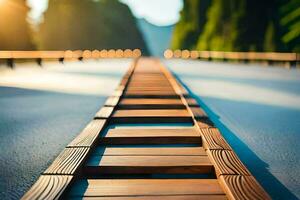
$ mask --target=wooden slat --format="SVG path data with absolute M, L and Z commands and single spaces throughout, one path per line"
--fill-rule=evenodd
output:
M 182 104 L 182 101 L 179 99 L 146 99 L 148 98 L 142 99 L 137 99 L 123 98 L 120 102 L 121 105 L 153 105 L 158 104 L 162 105 L 177 104 Z
M 208 152 L 208 155 L 213 159 L 211 159 L 216 169 L 216 173 L 219 175 L 251 175 L 247 168 L 246 168 L 233 151 L 223 150 L 210 150 L 206 152 Z
M 114 109 L 114 107 L 102 107 L 97 113 L 96 112 L 95 119 L 105 119 L 109 118 L 112 113 Z
M 172 87 L 172 85 L 168 82 L 164 82 L 166 81 L 161 82 L 145 81 L 131 81 L 130 83 L 129 81 L 128 88 L 133 87 Z
M 200 133 L 196 130 L 193 128 L 157 128 L 153 129 L 147 128 L 134 128 L 136 129 L 130 128 L 118 128 L 116 129 L 110 129 L 107 134 L 106 136 L 113 137 L 200 137 Z
M 57 175 L 55 174 L 62 175 L 73 175 L 77 171 L 84 160 L 90 148 L 84 147 L 79 147 L 77 148 L 65 148 L 63 152 L 60 153 L 60 154 L 43 174 L 48 174 Z
M 197 125 L 200 129 L 203 128 L 207 128 L 214 127 L 214 125 L 212 121 L 208 118 L 201 118 L 203 119 L 198 119 L 196 123 Z
M 87 126 L 68 146 L 69 147 L 91 147 L 92 145 L 95 141 L 101 131 L 105 126 L 106 120 L 92 120 Z
M 159 109 L 157 110 L 117 110 L 113 115 L 113 117 L 190 117 L 190 114 L 186 111 L 188 110 L 182 109 L 171 110 L 163 109 Z
M 189 113 L 184 109 L 160 109 L 150 110 L 144 109 L 140 109 L 138 110 L 117 110 L 112 116 L 112 121 L 116 123 L 181 123 L 192 122 L 192 119 Z
M 199 107 L 199 105 L 195 99 L 190 97 L 186 98 L 185 99 L 187 103 L 190 107 Z
M 171 179 L 167 180 L 163 179 L 124 179 L 120 180 L 110 179 L 88 179 L 86 180 L 78 181 L 72 189 L 70 193 L 70 197 L 78 197 L 82 196 L 93 197 L 123 197 L 146 196 L 150 196 L 155 199 L 155 197 L 161 195 L 165 196 L 172 195 L 224 195 L 224 193 L 220 187 L 217 180 L 207 179 Z M 82 187 L 86 187 L 85 191 L 82 191 Z
M 26 193 L 22 198 L 22 200 L 38 200 L 51 199 L 55 200 L 60 198 L 65 190 L 66 190 L 73 178 L 73 176 L 55 175 L 44 175 L 40 176 L 36 183 L 32 186 L 30 190 L 26 192 Z
M 207 118 L 207 115 L 204 111 L 204 110 L 199 107 L 190 107 L 190 109 L 194 116 L 195 120 L 198 120 L 196 121 L 203 119 L 203 118 Z
M 220 182 L 230 200 L 254 200 L 252 199 L 259 200 L 266 200 L 271 199 L 270 197 L 258 183 L 252 176 L 231 175 L 224 175 L 220 176 Z
M 151 94 L 156 92 L 159 93 L 168 93 L 166 94 L 173 93 L 171 94 L 175 93 L 176 95 L 175 91 L 169 88 L 160 88 L 162 89 L 156 88 L 136 88 L 138 89 L 132 88 L 130 88 L 126 90 L 127 95 L 128 94 L 135 93 L 139 94 L 140 93 L 144 93 L 142 94 L 147 93 L 145 94 L 151 93 Z
M 212 174 L 214 171 L 213 165 L 212 165 L 207 156 L 91 156 L 87 164 L 84 168 L 85 173 L 94 175 L 101 174 L 150 174 L 157 173 L 161 174 L 176 173 L 182 173 L 186 174 L 193 173 L 197 173 Z
M 105 106 L 108 106 L 113 107 L 117 105 L 120 98 L 119 96 L 114 97 L 116 96 L 112 96 L 108 98 L 105 103 Z
M 128 94 L 124 93 L 124 97 L 129 98 L 154 98 L 169 99 L 180 99 L 180 96 L 176 94 Z
M 200 133 L 196 131 L 196 130 L 192 128 L 188 128 L 168 129 L 167 128 L 161 129 L 131 129 L 128 128 L 124 129 L 110 129 L 105 136 L 106 137 L 101 138 L 101 144 L 197 144 L 201 145 L 201 140 Z
M 141 99 L 137 99 L 125 98 L 121 100 L 122 101 L 118 104 L 118 108 L 121 109 L 165 109 L 183 109 L 186 107 L 185 106 L 180 99 L 146 99 L 148 98 Z
M 228 198 L 224 195 L 162 195 L 164 196 L 158 195 L 144 196 L 138 195 L 140 196 L 127 196 L 119 197 L 117 196 L 113 197 L 109 197 L 109 199 L 114 200 L 151 200 L 155 199 L 164 200 L 225 200 Z M 67 199 L 74 200 L 107 200 L 107 197 L 72 197 L 70 198 Z
M 174 92 L 176 91 L 165 91 L 158 90 L 154 91 L 125 91 L 125 95 L 127 96 L 132 95 L 138 96 L 147 97 L 147 95 L 159 96 L 163 96 L 178 95 Z
M 225 140 L 221 134 L 218 130 L 217 128 L 208 128 L 204 129 L 200 129 L 201 133 L 202 136 L 205 141 L 203 145 L 205 149 L 216 150 L 232 150 L 228 143 Z
M 200 147 L 151 147 L 153 148 L 147 147 L 134 148 L 132 147 L 99 147 L 93 152 L 93 156 L 98 156 L 102 155 L 109 156 L 207 156 L 206 152 L 205 152 L 204 148 Z

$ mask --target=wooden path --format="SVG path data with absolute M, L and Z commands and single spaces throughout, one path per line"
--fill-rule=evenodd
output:
M 24 195 L 22 199 L 109 199 L 118 200 L 141 199 L 159 199 L 170 200 L 185 199 L 189 200 L 196 199 L 220 200 L 225 199 L 271 199 L 242 163 L 220 133 L 197 103 L 177 81 L 167 69 L 162 66 L 159 60 L 142 58 L 135 62 L 123 78 L 119 86 L 112 96 L 108 98 L 104 106 L 96 113 L 95 117 L 87 126 L 63 151 L 40 177 L 28 192 Z

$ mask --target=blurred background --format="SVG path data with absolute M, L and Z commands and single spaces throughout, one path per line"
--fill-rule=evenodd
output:
M 0 0 L 0 50 L 48 50 L 107 49 L 132 49 L 137 48 L 141 49 L 144 55 L 162 56 L 164 50 L 168 48 L 177 49 L 235 51 L 251 51 L 264 52 L 269 51 L 278 52 L 300 52 L 300 0 L 229 0 L 225 1 L 211 0 L 166 0 L 162 1 L 156 0 L 152 1 L 140 0 L 12 0 Z

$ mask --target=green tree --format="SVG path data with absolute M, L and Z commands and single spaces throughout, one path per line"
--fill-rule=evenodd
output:
M 228 0 L 224 1 L 216 0 L 211 0 L 204 9 L 200 9 L 199 4 L 203 0 L 185 0 L 184 7 L 181 13 L 181 17 L 175 28 L 172 41 L 172 48 L 177 48 L 181 49 L 186 48 L 190 49 L 207 50 L 234 51 L 299 51 L 300 37 L 300 0 Z
M 206 11 L 209 6 L 211 1 L 209 0 L 184 0 L 184 7 L 180 14 L 180 20 L 175 27 L 171 43 L 173 49 L 187 49 L 194 48 L 196 45 L 198 35 L 201 34 L 202 31 L 206 21 Z
M 35 48 L 32 44 L 30 36 L 30 29 L 28 24 L 26 20 L 29 9 L 26 4 L 25 0 L 2 0 L 0 4 L 0 50 L 31 50 Z
M 73 50 L 80 49 L 88 49 L 135 48 L 141 48 L 144 54 L 148 54 L 144 41 L 141 34 L 137 28 L 134 17 L 127 6 L 115 0 L 104 0 L 100 1 L 86 0 L 50 0 L 49 3 L 48 9 L 44 14 L 44 22 L 40 25 L 39 38 L 39 49 L 60 50 L 64 50 L 69 49 Z
M 300 1 L 298 0 L 289 0 L 289 2 L 283 5 L 282 6 L 280 10 L 282 15 L 281 22 L 280 20 L 281 25 L 285 28 L 284 32 L 285 32 L 282 38 L 282 40 L 288 47 L 290 49 L 296 52 L 300 52 Z

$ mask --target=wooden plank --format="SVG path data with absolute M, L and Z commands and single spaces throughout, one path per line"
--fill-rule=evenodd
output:
M 172 85 L 168 82 L 163 81 L 162 83 L 162 81 L 158 82 L 148 81 L 133 81 L 131 80 L 128 85 L 129 89 L 131 87 L 172 87 Z
M 113 107 L 117 105 L 119 101 L 120 97 L 118 96 L 114 97 L 116 96 L 113 96 L 109 97 L 106 101 L 104 105 L 106 106 Z
M 83 147 L 79 147 L 77 148 L 65 148 L 54 161 L 50 166 L 43 174 L 52 175 L 74 175 L 81 165 L 90 149 L 91 148 Z
M 223 150 L 209 150 L 207 151 L 208 155 L 213 159 L 211 159 L 214 164 L 216 171 L 217 175 L 251 175 L 247 168 L 246 168 L 233 151 Z
M 153 129 L 147 128 L 127 128 L 121 129 L 123 128 L 119 128 L 117 129 L 111 129 L 108 131 L 106 136 L 111 137 L 200 137 L 200 134 L 196 129 L 192 128 L 157 128 Z
M 187 101 L 188 106 L 193 107 L 199 107 L 199 104 L 197 102 L 194 98 L 189 97 L 184 99 Z
M 125 95 L 127 96 L 129 95 L 133 95 L 137 96 L 139 95 L 143 97 L 147 97 L 147 95 L 162 96 L 178 95 L 174 92 L 176 91 L 165 91 L 157 90 L 155 91 L 132 91 L 134 92 L 130 91 L 125 91 Z
M 198 119 L 196 123 L 196 124 L 200 129 L 203 128 L 207 128 L 214 127 L 214 125 L 212 121 L 208 118 L 201 118 L 203 119 Z
M 102 137 L 100 143 L 103 144 L 111 144 L 109 145 L 118 144 L 197 144 L 201 145 L 201 140 L 200 133 L 195 130 L 196 129 L 190 128 L 168 129 L 140 129 L 142 128 L 136 129 L 131 129 L 125 128 L 127 129 L 110 129 L 104 137 Z
M 100 133 L 101 131 L 105 126 L 106 120 L 92 120 L 87 126 L 69 145 L 66 147 L 91 147 Z
M 159 87 L 153 88 L 149 88 L 145 87 L 143 88 L 129 88 L 125 91 L 128 93 L 134 93 L 147 92 L 151 93 L 149 92 L 162 92 L 171 93 L 172 91 L 172 93 L 176 92 L 172 89 L 168 88 L 157 88 Z
M 167 89 L 174 90 L 171 85 L 169 86 L 163 85 L 159 86 L 153 85 L 134 85 L 130 86 L 126 89 L 129 90 L 151 90 L 156 89 L 160 90 L 161 89 L 165 90 Z
M 70 184 L 73 178 L 73 176 L 55 175 L 44 175 L 40 176 L 36 183 L 32 186 L 30 190 L 26 192 L 26 194 L 20 199 L 25 200 L 38 200 L 51 199 L 55 200 L 60 198 L 63 194 Z
M 190 115 L 186 109 L 176 109 L 172 110 L 164 109 L 159 109 L 155 110 L 116 110 L 112 116 L 113 117 L 190 117 Z
M 207 115 L 204 110 L 199 107 L 190 107 L 190 109 L 193 114 L 196 121 L 200 120 L 204 118 L 207 118 Z
M 225 195 L 221 188 L 217 180 L 209 179 L 124 179 L 120 180 L 112 179 L 89 179 L 83 180 L 77 182 L 70 192 L 69 197 L 78 197 L 82 196 L 91 197 L 105 197 L 109 198 L 111 197 L 146 196 L 151 196 L 154 198 L 161 195 L 165 196 L 172 195 Z M 81 191 L 83 186 L 86 187 L 85 191 Z
M 114 123 L 189 123 L 193 122 L 193 121 L 189 113 L 184 109 L 158 109 L 150 110 L 144 109 L 140 109 L 138 110 L 117 110 L 113 115 L 111 121 Z
M 259 184 L 252 176 L 232 175 L 221 175 L 220 178 L 220 183 L 226 192 L 227 195 L 229 199 L 234 200 L 254 200 L 252 199 L 259 200 L 267 200 L 271 199 L 270 197 Z
M 91 156 L 86 165 L 83 169 L 86 174 L 90 175 L 113 174 L 168 174 L 173 173 L 180 174 L 193 174 L 197 173 L 210 174 L 214 173 L 214 168 L 212 164 L 207 156 L 107 156 Z
M 116 196 L 112 197 L 109 197 L 109 199 L 114 200 L 151 200 L 155 199 L 166 200 L 225 200 L 228 198 L 224 195 L 166 195 L 160 196 L 162 195 L 141 196 L 140 195 L 138 196 L 126 196 L 120 197 Z M 107 197 L 100 197 L 96 196 L 98 197 L 70 197 L 67 199 L 74 200 L 107 200 Z
M 139 99 L 123 98 L 120 102 L 121 105 L 152 105 L 159 104 L 163 105 L 178 104 L 183 104 L 181 100 L 179 99 L 158 99 L 160 98 L 154 99 L 146 99 L 148 98 L 143 99 Z
M 121 100 L 122 101 L 118 104 L 118 108 L 124 109 L 128 108 L 126 109 L 183 109 L 186 107 L 185 106 L 180 99 L 158 99 L 160 98 L 154 99 L 146 99 L 148 98 L 140 99 L 125 98 Z
M 153 98 L 157 99 L 155 98 L 166 99 L 180 99 L 180 96 L 177 94 L 168 95 L 166 94 L 161 95 L 163 94 L 147 94 L 149 95 L 143 94 L 128 94 L 124 93 L 123 97 L 126 98 Z
M 217 128 L 207 128 L 205 129 L 200 129 L 201 134 L 203 138 L 205 141 L 203 144 L 203 145 L 205 149 L 216 150 L 232 150 L 228 143 L 225 140 Z
M 102 155 L 109 156 L 207 156 L 206 152 L 205 152 L 204 148 L 200 147 L 151 147 L 153 148 L 147 147 L 141 147 L 137 148 L 127 147 L 102 147 L 100 146 L 96 148 L 97 149 L 93 152 L 93 156 L 98 156 Z
M 114 107 L 102 107 L 97 113 L 96 112 L 95 119 L 105 119 L 109 118 L 112 113 L 114 109 Z

